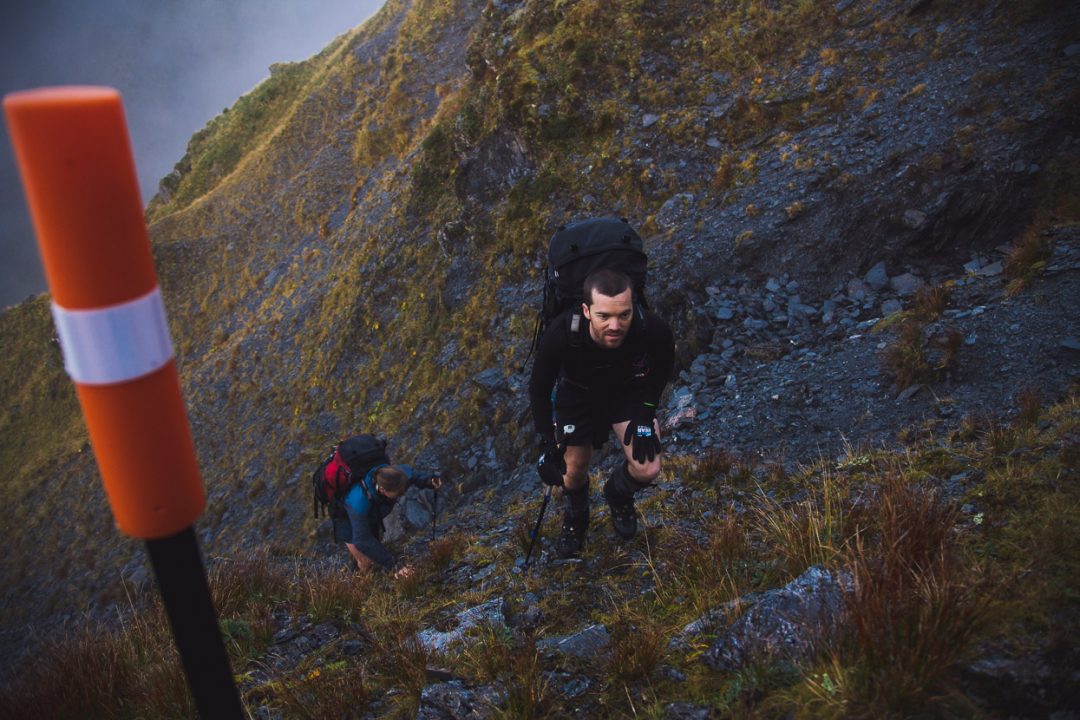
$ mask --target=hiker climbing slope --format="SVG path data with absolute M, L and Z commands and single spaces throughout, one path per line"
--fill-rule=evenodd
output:
M 406 491 L 410 484 L 423 489 L 439 490 L 442 480 L 437 476 L 421 477 L 408 465 L 387 465 L 372 470 L 349 491 L 344 502 L 352 533 L 351 539 L 345 544 L 361 570 L 379 568 L 393 572 L 396 577 L 408 576 L 412 571 L 408 564 L 396 564 L 394 557 L 381 542 L 384 518 L 389 515 L 397 501 Z
M 315 472 L 313 478 L 316 518 L 320 505 L 328 507 L 334 526 L 335 539 L 344 542 L 359 570 L 383 569 L 392 572 L 397 577 L 406 577 L 413 571 L 409 565 L 398 563 L 382 542 L 384 528 L 383 521 L 392 511 L 398 499 L 404 495 L 410 485 L 438 492 L 443 483 L 437 473 L 419 473 L 408 465 L 392 464 L 385 450 L 386 442 L 369 434 L 360 434 L 342 441 Z
M 652 484 L 661 468 L 661 444 L 655 415 L 657 404 L 671 374 L 674 360 L 674 339 L 667 323 L 637 302 L 631 277 L 617 270 L 602 268 L 593 270 L 584 281 L 582 306 L 565 311 L 551 322 L 539 341 L 529 386 L 530 402 L 541 449 L 538 471 L 545 484 L 563 487 L 565 507 L 563 523 L 557 546 L 559 557 L 572 557 L 583 548 L 589 521 L 588 467 L 593 450 L 601 448 L 612 430 L 623 444 L 625 457 L 602 487 L 617 535 L 625 539 L 635 537 L 637 526 L 633 495 Z M 583 224 L 590 223 L 588 233 L 626 232 L 615 220 L 600 220 L 570 226 L 561 232 L 581 232 Z

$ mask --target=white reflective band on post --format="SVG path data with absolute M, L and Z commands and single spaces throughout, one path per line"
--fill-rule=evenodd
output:
M 97 309 L 66 309 L 52 302 L 52 311 L 67 371 L 72 380 L 80 384 L 99 385 L 113 384 L 135 379 L 154 372 L 168 363 L 174 357 L 160 289 L 156 288 L 145 296 L 125 303 Z

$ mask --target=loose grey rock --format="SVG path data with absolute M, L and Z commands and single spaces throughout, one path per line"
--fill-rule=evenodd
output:
M 888 285 L 889 279 L 886 269 L 886 264 L 882 261 L 877 263 L 868 271 L 864 277 L 866 284 L 875 291 L 881 291 Z
M 490 392 L 493 392 L 504 387 L 504 377 L 503 370 L 499 368 L 490 368 L 480 372 L 472 380 L 480 387 Z
M 846 292 L 848 298 L 853 301 L 857 302 L 861 301 L 871 293 L 871 287 L 861 280 L 855 279 L 848 282 Z
M 711 708 L 707 706 L 694 705 L 689 703 L 681 702 L 667 704 L 664 709 L 664 716 L 665 720 L 709 720 L 714 717 Z
M 896 402 L 903 402 L 914 396 L 922 388 L 922 384 L 915 384 L 908 387 L 898 394 L 896 398 Z
M 437 652 L 443 652 L 452 644 L 460 641 L 470 629 L 484 624 L 501 626 L 505 626 L 504 599 L 496 598 L 481 605 L 467 609 L 458 614 L 456 626 L 453 630 L 443 632 L 432 629 L 421 630 L 417 637 L 418 641 L 430 650 Z
M 882 303 L 881 308 L 882 314 L 886 316 L 901 312 L 903 308 L 903 304 L 897 299 L 891 299 Z
M 754 599 L 751 607 L 720 635 L 703 656 L 710 668 L 722 672 L 731 672 L 749 662 L 783 659 L 795 664 L 809 657 L 817 643 L 829 639 L 842 624 L 844 612 L 843 587 L 850 584 L 850 580 L 815 565 L 785 587 L 764 592 Z
M 891 278 L 889 284 L 893 291 L 903 297 L 913 295 L 925 284 L 923 280 L 917 276 L 911 273 L 904 273 L 904 274 Z
M 460 679 L 428 686 L 421 692 L 420 703 L 416 716 L 416 720 L 487 720 L 493 717 L 496 709 L 505 706 L 505 689 L 495 685 L 487 685 L 476 688 L 468 688 Z
M 605 651 L 611 640 L 609 633 L 603 625 L 594 624 L 572 635 L 561 637 L 546 639 L 538 643 L 542 647 L 564 654 L 586 659 L 593 658 Z
M 920 230 L 925 226 L 927 219 L 926 214 L 918 210 L 910 209 L 904 212 L 902 220 L 903 224 L 907 227 L 914 230 Z
M 693 207 L 694 197 L 693 193 L 678 193 L 667 200 L 661 208 L 656 217 L 656 222 L 657 226 L 663 229 L 669 229 L 679 224 Z
M 543 675 L 545 681 L 554 686 L 558 686 L 558 695 L 564 698 L 570 699 L 578 697 L 582 695 L 590 689 L 591 683 L 588 677 L 581 675 L 562 672 L 545 672 Z

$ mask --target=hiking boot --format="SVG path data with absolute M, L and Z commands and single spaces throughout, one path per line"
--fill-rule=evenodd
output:
M 564 559 L 575 556 L 583 549 L 589 522 L 589 504 L 588 485 L 573 491 L 564 490 L 564 501 L 565 505 L 562 528 L 556 546 L 557 555 Z
M 618 466 L 606 482 L 603 488 L 605 498 L 610 508 L 612 524 L 617 535 L 624 540 L 632 539 L 636 535 L 637 527 L 637 521 L 632 489 L 628 493 L 627 489 L 632 481 L 626 475 L 625 464 Z
M 564 559 L 576 556 L 584 547 L 588 524 L 588 514 L 576 515 L 566 511 L 564 515 L 561 531 L 556 544 L 556 552 L 559 558 Z

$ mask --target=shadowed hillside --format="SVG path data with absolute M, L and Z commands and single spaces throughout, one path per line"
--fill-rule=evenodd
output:
M 307 61 L 272 68 L 271 77 L 198 132 L 146 211 L 210 507 L 197 528 L 210 562 L 242 552 L 311 560 L 329 553 L 325 528 L 311 520 L 307 477 L 332 442 L 355 429 L 383 431 L 396 460 L 438 465 L 453 482 L 450 513 L 500 517 L 534 491 L 532 432 L 519 368 L 528 351 L 547 239 L 558 224 L 591 214 L 625 215 L 647 240 L 652 305 L 676 328 L 678 367 L 664 406 L 673 452 L 692 465 L 724 449 L 786 472 L 865 446 L 894 445 L 1014 413 L 1026 388 L 1049 406 L 1066 401 L 1075 377 L 1076 295 L 1078 16 L 1072 3 L 966 1 L 721 2 L 390 0 L 378 14 Z M 90 611 L 101 616 L 148 580 L 140 545 L 115 535 L 43 299 L 37 297 L 1 315 L 0 455 L 5 462 L 4 640 L 22 648 L 27 628 Z M 799 562 L 746 580 L 739 590 L 786 582 L 812 564 Z

